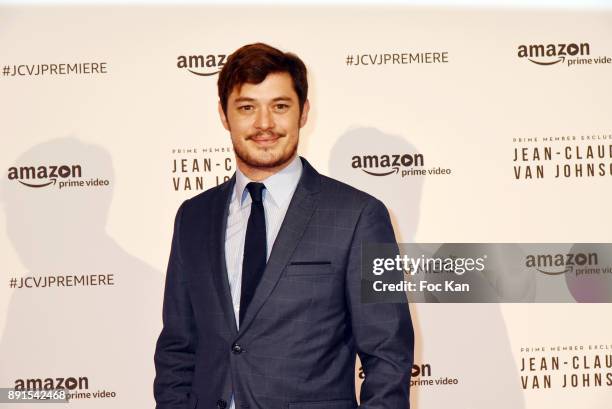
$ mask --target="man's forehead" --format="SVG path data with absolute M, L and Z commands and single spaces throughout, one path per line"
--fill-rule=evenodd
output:
M 266 99 L 279 100 L 277 99 L 297 100 L 297 94 L 294 88 L 291 76 L 287 73 L 282 72 L 280 73 L 270 73 L 261 83 L 252 83 L 246 82 L 241 84 L 237 84 L 233 89 L 230 95 L 230 99 L 237 100 L 245 100 Z

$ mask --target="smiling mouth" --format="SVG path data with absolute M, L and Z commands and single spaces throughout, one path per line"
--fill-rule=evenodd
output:
M 249 139 L 255 143 L 259 145 L 261 145 L 265 146 L 274 144 L 279 138 L 280 140 L 280 136 L 276 135 L 275 136 L 265 135 L 258 135 L 250 138 Z

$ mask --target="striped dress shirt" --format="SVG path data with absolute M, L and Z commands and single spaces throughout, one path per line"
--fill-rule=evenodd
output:
M 251 198 L 246 186 L 251 181 L 237 168 L 235 187 L 230 201 L 226 231 L 225 248 L 225 259 L 236 323 L 239 326 L 239 312 L 241 288 L 242 268 L 246 231 L 251 209 Z M 302 171 L 302 163 L 297 154 L 289 165 L 277 173 L 260 182 L 265 184 L 266 188 L 263 192 L 263 203 L 266 223 L 267 253 L 266 259 L 268 259 L 274 242 L 282 224 L 290 202 L 299 181 Z

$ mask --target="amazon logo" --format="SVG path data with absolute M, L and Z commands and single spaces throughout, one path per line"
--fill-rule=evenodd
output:
M 413 364 L 411 372 L 411 378 L 426 377 L 431 377 L 432 375 L 431 368 L 431 364 Z M 361 379 L 365 379 L 366 376 L 362 366 L 358 367 L 358 377 Z
M 61 389 L 74 390 L 78 389 L 80 390 L 89 389 L 89 382 L 88 377 L 69 377 L 67 378 L 61 377 L 55 378 L 48 378 L 16 379 L 14 383 L 14 390 L 52 390 Z
M 206 55 L 200 55 L 178 56 L 177 61 L 177 67 L 181 69 L 186 69 L 192 74 L 200 76 L 212 76 L 218 74 L 226 61 L 227 55 L 225 54 L 210 54 Z
M 590 55 L 590 47 L 589 43 L 583 43 L 579 44 L 573 43 L 568 44 L 563 43 L 559 44 L 546 44 L 518 45 L 518 57 L 527 59 L 534 64 L 547 66 L 565 62 L 566 57 L 570 57 Z
M 58 179 L 77 178 L 82 177 L 82 170 L 81 165 L 50 165 L 48 166 L 32 166 L 10 167 L 8 170 L 8 179 L 17 181 L 23 185 L 34 188 L 40 188 L 56 184 Z
M 374 176 L 387 176 L 393 174 L 398 174 L 401 168 L 409 168 L 421 166 L 424 166 L 424 156 L 421 154 L 386 154 L 382 155 L 354 155 L 351 160 L 351 166 L 355 169 L 359 169 L 368 174 Z
M 548 275 L 559 275 L 564 274 L 573 270 L 575 266 L 598 265 L 598 253 L 588 253 L 590 254 L 580 253 L 577 254 L 569 253 L 567 254 L 549 254 L 527 255 L 525 265 L 530 268 L 534 268 L 539 272 Z

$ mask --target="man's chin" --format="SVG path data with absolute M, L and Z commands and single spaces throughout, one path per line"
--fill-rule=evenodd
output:
M 286 164 L 294 158 L 295 151 L 288 155 L 265 155 L 257 156 L 245 155 L 245 157 L 238 155 L 241 160 L 247 165 L 253 168 L 268 169 L 275 168 Z
M 243 161 L 251 167 L 256 168 L 266 169 L 275 168 L 280 166 L 288 162 L 291 158 L 287 159 L 281 158 L 276 159 L 264 160 L 251 159 L 253 160 Z

